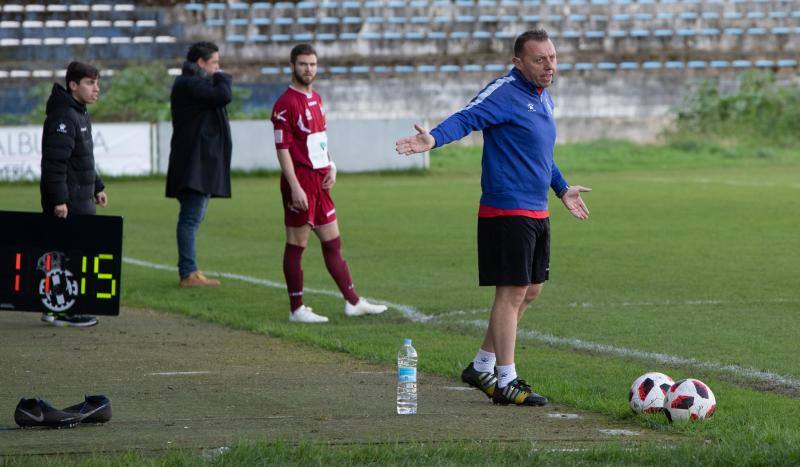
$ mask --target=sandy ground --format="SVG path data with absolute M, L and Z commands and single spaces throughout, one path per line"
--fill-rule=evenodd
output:
M 578 447 L 611 440 L 637 442 L 667 438 L 664 434 L 625 425 L 602 416 L 555 405 L 539 408 L 493 406 L 486 397 L 456 381 L 420 373 L 419 412 L 416 416 L 398 416 L 395 412 L 395 370 L 263 335 L 234 330 L 172 314 L 124 309 L 119 317 L 102 317 L 99 326 L 86 329 L 55 328 L 40 322 L 37 313 L 0 312 L 0 445 L 0 454 L 23 454 L 166 449 L 173 447 L 210 449 L 233 444 L 240 440 L 308 440 L 333 443 L 395 442 L 480 439 L 493 440 L 531 440 L 556 447 Z M 112 400 L 113 419 L 105 425 L 80 426 L 72 429 L 17 429 L 12 414 L 20 397 L 42 397 L 60 409 L 82 401 L 84 394 L 105 394 Z

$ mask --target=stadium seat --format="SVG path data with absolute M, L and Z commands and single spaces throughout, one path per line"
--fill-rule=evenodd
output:
M 769 18 L 774 19 L 782 19 L 787 17 L 786 13 L 782 11 L 773 11 L 769 12 Z
M 248 40 L 251 42 L 265 42 L 269 40 L 269 38 L 267 35 L 259 34 L 256 34 L 248 36 Z
M 347 16 L 343 18 L 342 19 L 342 24 L 360 24 L 363 22 L 362 21 L 360 17 L 352 16 Z
M 330 33 L 317 33 L 315 38 L 319 41 L 327 41 L 331 42 L 335 41 L 337 37 L 336 34 Z M 310 41 L 313 39 L 302 39 L 302 41 Z M 309 35 L 311 35 L 310 32 Z
M 689 36 L 694 36 L 698 32 L 693 29 L 681 28 L 676 31 L 679 36 L 685 36 L 683 37 Z
M 316 17 L 300 17 L 298 18 L 297 19 L 297 24 L 304 25 L 314 25 L 318 22 Z
M 597 68 L 600 70 L 608 71 L 612 71 L 617 69 L 617 64 L 608 62 L 602 62 L 597 64 Z
M 637 13 L 633 15 L 633 19 L 637 21 L 652 21 L 653 19 L 653 15 L 649 13 Z
M 317 3 L 318 2 L 305 0 L 306 1 L 301 1 L 296 4 L 295 7 L 300 10 L 305 10 L 314 9 L 318 7 Z
M 752 35 L 763 35 L 767 33 L 766 29 L 762 27 L 752 27 L 747 29 L 747 34 Z
M 497 64 L 488 64 L 484 66 L 484 70 L 486 71 L 495 72 L 501 72 L 506 71 L 509 69 L 509 65 Z
M 500 22 L 510 22 L 512 23 L 517 21 L 517 16 L 515 15 L 501 15 L 499 19 Z
M 627 31 L 623 30 L 613 30 L 609 31 L 609 36 L 613 38 L 622 38 L 627 36 Z
M 401 65 L 396 65 L 393 70 L 397 73 L 411 73 L 415 71 L 415 69 L 413 66 Z
M 615 14 L 613 15 L 612 16 L 612 20 L 616 21 L 620 21 L 622 22 L 631 20 L 631 15 L 629 14 Z
M 710 67 L 715 68 L 726 68 L 730 66 L 730 62 L 725 60 L 714 60 L 709 63 Z
M 411 31 L 404 33 L 404 38 L 407 40 L 421 40 L 425 38 L 425 32 L 421 31 Z
M 436 72 L 436 66 L 430 65 L 420 65 L 416 67 L 416 71 L 422 73 L 431 73 Z
M 350 32 L 339 33 L 339 40 L 342 41 L 348 41 L 357 40 L 358 38 L 358 33 Z
M 643 29 L 634 29 L 629 32 L 629 33 L 631 37 L 648 37 L 651 33 L 647 30 Z
M 588 20 L 587 16 L 582 14 L 571 14 L 566 18 L 570 21 L 575 22 L 583 22 Z
M 400 16 L 393 16 L 388 18 L 388 23 L 391 24 L 397 25 L 401 25 L 405 24 L 407 21 L 406 17 Z
M 498 17 L 494 15 L 481 15 L 478 17 L 478 21 L 483 23 L 490 22 L 496 22 L 498 21 Z
M 261 68 L 261 73 L 267 75 L 276 75 L 280 74 L 280 68 L 276 67 L 265 67 Z
M 247 18 L 233 18 L 228 21 L 229 26 L 247 26 L 247 25 L 249 21 Z
M 765 18 L 766 15 L 762 12 L 758 11 L 751 11 L 746 14 L 747 19 L 761 19 Z
M 413 24 L 427 24 L 430 22 L 430 18 L 426 16 L 414 16 L 410 18 L 410 23 Z
M 743 17 L 742 13 L 733 11 L 735 12 L 725 12 L 723 16 L 724 16 L 724 19 L 729 20 L 741 19 Z
M 581 36 L 581 32 L 576 30 L 568 30 L 562 32 L 562 37 L 569 39 L 572 38 L 580 38 Z
M 620 63 L 619 68 L 625 70 L 634 70 L 639 68 L 639 67 L 638 63 L 634 62 L 624 62 Z
M 390 70 L 389 69 L 387 66 L 381 65 L 377 65 L 379 66 L 374 66 L 372 70 L 374 74 L 375 73 L 382 73 L 380 74 L 386 73 Z
M 592 70 L 593 68 L 593 64 L 588 62 L 580 62 L 575 64 L 575 70 L 581 71 L 585 71 Z
M 470 37 L 470 33 L 469 32 L 461 31 L 454 31 L 450 33 L 449 37 L 452 39 L 466 39 Z
M 344 74 L 348 72 L 348 68 L 343 66 L 333 66 L 329 68 L 329 72 L 332 74 Z
M 559 71 L 569 71 L 573 69 L 573 65 L 569 63 L 559 63 L 558 66 Z
M 233 3 L 228 6 L 232 10 L 242 11 L 247 10 L 251 7 L 248 3 L 241 2 L 243 3 Z
M 369 73 L 370 69 L 369 66 L 365 66 L 362 65 L 358 66 L 354 66 L 350 67 L 350 73 L 356 74 L 360 74 Z
M 602 38 L 605 36 L 605 32 L 600 30 L 590 30 L 585 32 L 585 37 L 591 39 Z
M 798 65 L 798 61 L 793 59 L 783 59 L 778 61 L 778 66 L 781 67 L 795 67 Z
M 686 65 L 688 69 L 689 68 L 693 69 L 702 68 L 706 68 L 708 64 L 704 61 L 698 60 L 691 60 L 693 61 L 688 61 Z
M 314 40 L 314 35 L 311 33 L 306 33 L 296 33 L 292 35 L 293 41 L 298 42 L 309 42 Z
M 293 18 L 289 17 L 278 17 L 273 19 L 273 24 L 278 25 L 292 25 L 294 22 Z
M 220 18 L 211 18 L 206 21 L 206 25 L 210 27 L 219 26 L 224 26 L 225 24 L 225 20 Z
M 718 12 L 703 12 L 701 15 L 702 18 L 706 20 L 715 20 L 719 19 L 720 16 Z
M 752 62 L 749 60 L 735 60 L 732 62 L 732 66 L 738 68 L 748 68 L 752 66 Z
M 263 2 L 257 2 L 252 4 L 251 3 L 251 8 L 255 10 L 263 10 L 272 9 L 272 5 L 271 3 Z
M 789 34 L 791 31 L 791 29 L 787 27 L 775 27 L 771 29 L 772 34 L 781 35 Z
M 203 11 L 204 9 L 204 5 L 200 3 L 189 3 L 184 5 L 184 9 L 188 11 Z
M 382 38 L 386 40 L 399 40 L 403 39 L 403 33 L 394 31 L 386 31 L 382 33 Z
M 657 61 L 647 61 L 642 63 L 642 68 L 645 69 L 661 69 L 662 67 L 662 63 Z
M 365 31 L 360 34 L 360 37 L 365 40 L 380 40 L 382 37 L 381 33 L 369 31 Z
M 289 42 L 290 40 L 290 35 L 286 34 L 273 34 L 270 36 L 272 42 Z
M 724 28 L 724 33 L 728 35 L 741 35 L 744 31 L 740 28 Z
M 468 72 L 479 72 L 483 71 L 483 67 L 481 65 L 473 64 L 467 64 L 469 65 L 465 65 L 462 67 L 463 71 Z
M 226 36 L 226 41 L 229 42 L 233 43 L 240 42 L 245 42 L 247 38 L 243 35 L 239 34 L 231 34 Z
M 495 38 L 500 39 L 511 39 L 515 38 L 517 34 L 515 32 L 509 31 L 497 31 L 495 34 Z
M 679 14 L 679 18 L 683 20 L 693 20 L 697 19 L 697 13 L 693 12 L 682 12 Z
M 265 26 L 271 24 L 271 19 L 269 18 L 265 18 L 261 17 L 263 18 L 253 18 L 252 23 L 257 26 Z
M 428 31 L 427 34 L 428 39 L 446 39 L 447 37 L 447 33 L 442 31 Z
M 771 60 L 758 60 L 754 63 L 756 67 L 771 67 L 775 66 L 775 62 Z
M 322 17 L 319 19 L 319 23 L 323 25 L 338 25 L 340 21 L 341 20 L 337 17 Z
M 522 18 L 523 21 L 529 23 L 537 23 L 541 20 L 539 15 L 523 15 Z
M 226 8 L 226 4 L 224 3 L 207 3 L 206 5 L 206 9 L 211 10 L 225 10 Z
M 384 18 L 380 16 L 371 16 L 366 18 L 365 22 L 368 24 L 382 24 L 385 22 L 385 18 Z
M 667 20 L 671 21 L 673 19 L 674 15 L 673 13 L 669 12 L 661 12 L 657 14 L 657 19 L 660 20 Z
M 474 23 L 475 21 L 475 17 L 471 15 L 460 15 L 456 16 L 455 21 L 461 23 Z

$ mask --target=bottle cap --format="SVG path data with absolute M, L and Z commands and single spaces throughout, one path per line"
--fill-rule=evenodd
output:
M 408 338 L 405 338 L 403 342 L 403 345 L 410 345 L 412 344 L 412 340 Z

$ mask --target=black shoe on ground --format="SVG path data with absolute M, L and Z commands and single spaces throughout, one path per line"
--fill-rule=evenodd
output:
M 85 396 L 85 401 L 67 408 L 63 409 L 63 412 L 71 413 L 79 415 L 83 417 L 81 423 L 87 424 L 96 423 L 107 423 L 111 418 L 112 413 L 111 406 L 111 402 L 108 397 L 101 395 L 95 395 L 93 396 Z
M 95 317 L 86 315 L 69 315 L 65 313 L 59 313 L 49 312 L 47 313 L 43 313 L 40 321 L 60 327 L 90 327 L 98 324 L 98 320 Z
M 548 403 L 548 399 L 532 391 L 532 387 L 526 383 L 523 379 L 516 378 L 503 388 L 497 388 L 494 392 L 492 399 L 494 404 L 505 405 L 513 404 L 517 405 L 536 406 L 543 406 Z
M 73 427 L 79 424 L 83 419 L 82 415 L 75 413 L 69 413 L 56 409 L 46 401 L 39 399 L 28 399 L 22 398 L 16 408 L 14 416 L 16 424 L 22 427 L 35 427 L 68 428 Z
M 496 388 L 497 378 L 493 372 L 481 372 L 475 369 L 473 363 L 471 362 L 466 369 L 463 370 L 461 376 L 461 381 L 483 392 L 487 397 L 492 398 Z

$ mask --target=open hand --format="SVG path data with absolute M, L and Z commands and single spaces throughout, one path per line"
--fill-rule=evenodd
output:
M 430 135 L 426 129 L 422 128 L 418 123 L 413 126 L 418 133 L 415 135 L 403 138 L 396 141 L 396 151 L 401 155 L 408 155 L 425 152 L 434 147 L 435 143 L 435 139 Z

